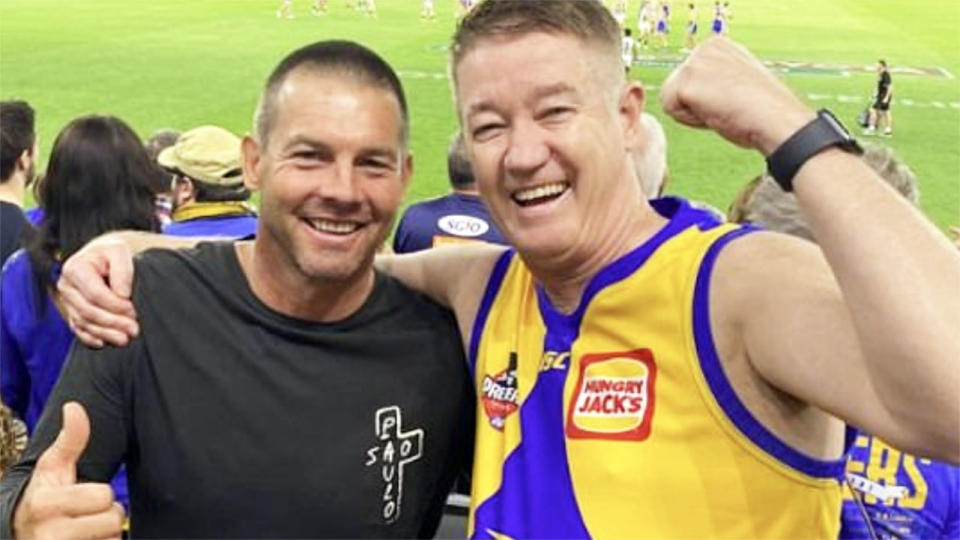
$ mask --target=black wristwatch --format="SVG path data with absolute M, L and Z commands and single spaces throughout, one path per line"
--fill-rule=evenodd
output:
M 817 113 L 817 117 L 795 133 L 783 143 L 766 159 L 768 171 L 785 192 L 793 191 L 793 178 L 801 166 L 809 159 L 826 148 L 836 147 L 859 156 L 863 153 L 863 149 L 831 112 L 826 109 L 820 109 Z

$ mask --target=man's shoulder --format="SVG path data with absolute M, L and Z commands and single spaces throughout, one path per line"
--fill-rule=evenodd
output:
M 19 206 L 5 201 L 0 201 L 0 231 L 2 231 L 5 239 L 8 237 L 13 238 L 19 235 L 19 231 L 29 224 L 27 217 Z
M 202 242 L 191 248 L 177 249 L 156 248 L 147 250 L 137 256 L 134 261 L 135 267 L 136 283 L 157 279 L 162 284 L 171 285 L 178 277 L 203 276 L 213 281 L 222 280 L 226 275 L 226 271 L 232 256 L 235 260 L 234 244 L 230 242 Z
M 5 283 L 7 279 L 19 279 L 19 276 L 30 275 L 32 267 L 28 252 L 22 248 L 13 252 L 3 264 L 2 269 L 2 273 Z
M 26 218 L 21 207 L 17 205 L 7 201 L 0 200 L 0 215 L 3 219 L 20 220 L 26 221 Z
M 377 271 L 377 286 L 381 289 L 382 297 L 386 305 L 391 311 L 396 310 L 406 312 L 404 316 L 424 317 L 432 319 L 446 319 L 453 316 L 450 311 L 421 292 L 409 287 L 398 279 L 385 273 Z

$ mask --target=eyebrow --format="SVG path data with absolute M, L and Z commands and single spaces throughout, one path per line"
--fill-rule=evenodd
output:
M 565 82 L 560 82 L 552 84 L 538 87 L 534 91 L 529 101 L 535 102 L 545 98 L 557 95 L 568 94 L 576 95 L 577 91 L 574 87 Z M 497 109 L 489 101 L 483 101 L 475 104 L 472 104 L 467 112 L 467 118 L 483 112 L 492 111 L 496 112 Z

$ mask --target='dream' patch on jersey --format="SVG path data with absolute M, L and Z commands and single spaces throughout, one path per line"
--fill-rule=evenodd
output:
M 579 378 L 568 407 L 566 431 L 568 437 L 583 439 L 608 439 L 642 441 L 650 435 L 655 403 L 656 366 L 650 349 L 640 349 L 635 351 L 586 355 L 581 358 Z
M 507 417 L 516 411 L 518 406 L 515 353 L 511 353 L 511 363 L 507 369 L 493 376 L 487 375 L 483 377 L 481 392 L 481 401 L 490 425 L 496 429 L 502 432 Z

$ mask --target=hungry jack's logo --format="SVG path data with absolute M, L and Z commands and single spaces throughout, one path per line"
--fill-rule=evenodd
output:
M 518 409 L 517 385 L 516 376 L 517 356 L 516 352 L 511 352 L 507 369 L 493 376 L 485 375 L 482 382 L 481 395 L 482 404 L 491 426 L 502 432 L 507 417 Z
M 608 439 L 642 441 L 650 435 L 655 403 L 656 366 L 649 348 L 625 352 L 584 355 L 581 360 L 579 377 L 568 408 L 566 430 L 568 437 L 583 439 Z

